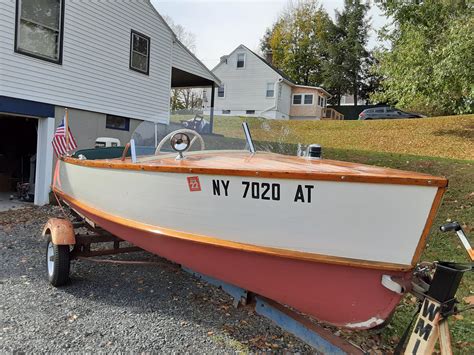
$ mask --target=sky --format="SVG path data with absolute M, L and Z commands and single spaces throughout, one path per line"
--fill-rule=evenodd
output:
M 261 39 L 266 29 L 274 23 L 283 9 L 287 6 L 288 0 L 170 0 L 152 0 L 153 4 L 161 15 L 168 16 L 177 24 L 181 25 L 188 31 L 193 33 L 196 37 L 196 56 L 210 69 L 217 65 L 220 57 L 233 51 L 238 45 L 243 44 L 253 50 L 257 50 Z M 377 29 L 384 25 L 387 20 L 377 8 L 373 5 L 369 13 L 373 27 Z M 321 4 L 333 18 L 335 9 L 342 10 L 344 0 L 320 0 Z M 372 31 L 368 46 L 373 47 L 377 44 L 376 34 Z

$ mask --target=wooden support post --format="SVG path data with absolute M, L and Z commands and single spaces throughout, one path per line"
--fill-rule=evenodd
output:
M 432 354 L 438 338 L 440 333 L 441 305 L 440 303 L 429 298 L 425 298 L 405 351 L 405 354 L 415 355 L 420 354 Z M 445 319 L 442 323 L 448 323 Z
M 211 91 L 211 98 L 210 117 L 210 131 L 211 135 L 213 133 L 214 123 L 214 114 L 215 92 L 215 84 L 213 81 Z
M 441 355 L 452 355 L 453 353 L 451 345 L 451 338 L 449 330 L 448 321 L 446 318 L 439 323 L 439 340 Z
M 69 153 L 70 148 L 69 139 L 69 113 L 67 108 L 65 108 L 65 120 L 64 124 L 66 141 L 66 155 L 68 151 Z

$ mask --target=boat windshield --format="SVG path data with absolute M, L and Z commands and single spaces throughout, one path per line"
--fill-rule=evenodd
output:
M 226 120 L 216 120 L 212 134 L 209 128 L 204 129 L 198 125 L 191 125 L 184 123 L 171 122 L 167 124 L 149 122 L 145 121 L 138 126 L 132 136 L 137 156 L 148 156 L 158 154 L 177 154 L 172 148 L 170 139 L 173 132 L 182 132 L 188 135 L 192 143 L 188 151 L 211 150 L 235 150 L 251 152 L 242 123 L 247 122 L 256 153 L 263 151 L 289 155 L 300 155 L 304 147 L 298 144 L 285 143 L 290 141 L 290 130 L 287 124 L 282 124 L 275 120 L 271 120 L 255 118 L 248 119 L 244 118 L 230 118 Z M 203 146 L 199 137 L 193 133 L 197 132 L 202 139 Z

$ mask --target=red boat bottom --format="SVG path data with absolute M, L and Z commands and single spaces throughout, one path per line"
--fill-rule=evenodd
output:
M 402 296 L 382 286 L 381 281 L 383 275 L 407 279 L 411 278 L 411 271 L 402 272 L 355 267 L 292 259 L 209 245 L 159 235 L 119 224 L 82 209 L 70 202 L 73 207 L 111 233 L 144 249 L 198 272 L 226 282 L 292 307 L 319 320 L 336 326 L 354 329 L 368 329 L 384 323 L 391 315 Z

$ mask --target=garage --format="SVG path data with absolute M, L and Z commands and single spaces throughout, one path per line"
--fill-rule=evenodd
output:
M 0 201 L 7 204 L 11 195 L 17 196 L 17 184 L 23 184 L 23 198 L 40 206 L 49 203 L 49 196 L 53 165 L 53 151 L 51 143 L 53 138 L 55 126 L 55 106 L 53 105 L 15 98 L 0 96 Z
M 34 190 L 36 163 L 37 139 L 38 119 L 29 117 L 0 115 L 0 200 L 6 200 L 12 195 L 25 201 L 33 202 L 34 198 Z

